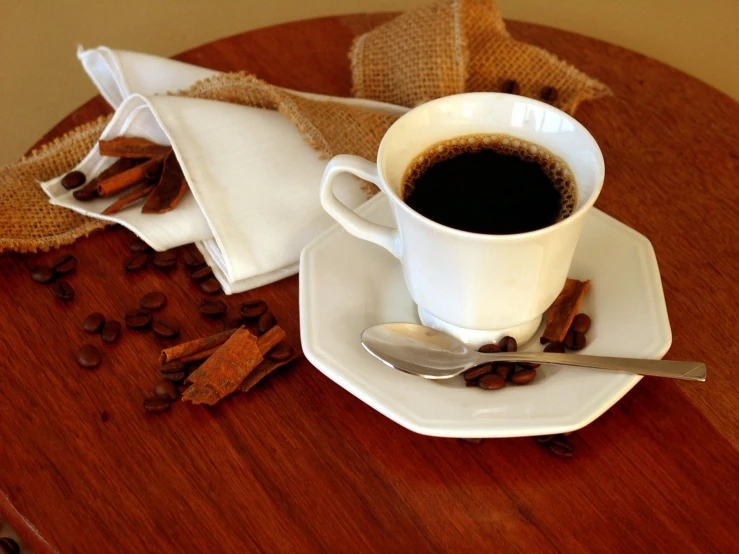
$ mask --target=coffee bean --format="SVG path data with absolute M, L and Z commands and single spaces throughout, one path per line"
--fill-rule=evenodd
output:
M 178 383 L 184 380 L 187 375 L 186 367 L 184 363 L 177 361 L 173 361 L 164 364 L 160 369 L 161 378 Z
M 150 251 L 151 249 L 149 245 L 141 239 L 136 237 L 130 242 L 130 251 L 135 253 L 146 252 Z
M 501 350 L 500 346 L 494 343 L 490 343 L 482 346 L 478 349 L 478 352 L 483 353 L 499 353 Z
M 75 292 L 71 285 L 65 281 L 57 281 L 52 284 L 52 291 L 54 295 L 60 300 L 64 302 L 70 302 L 75 297 Z
M 545 445 L 551 441 L 553 437 L 553 435 L 545 435 L 543 436 L 539 436 L 535 437 L 537 443 L 542 444 L 540 445 Z
M 462 441 L 472 444 L 481 444 L 484 440 L 480 438 L 461 438 Z
M 93 345 L 88 344 L 83 346 L 78 350 L 77 359 L 80 366 L 88 369 L 92 369 L 100 365 L 102 359 L 99 350 Z
M 166 398 L 170 400 L 175 400 L 180 397 L 179 391 L 177 387 L 171 380 L 167 380 L 163 379 L 154 387 L 154 393 L 157 397 Z
M 225 302 L 218 300 L 211 300 L 205 299 L 200 303 L 199 310 L 201 314 L 207 317 L 214 318 L 218 318 L 223 317 L 226 312 L 227 308 Z
M 83 202 L 90 201 L 98 197 L 97 188 L 92 188 L 84 187 L 74 191 L 72 196 L 77 200 Z
M 575 316 L 572 323 L 570 327 L 570 331 L 574 331 L 582 333 L 586 333 L 589 329 L 591 325 L 591 318 L 587 314 L 581 313 Z
M 80 171 L 72 171 L 64 176 L 61 181 L 61 185 L 67 190 L 70 190 L 80 186 L 85 183 L 86 179 L 86 175 Z
M 556 88 L 550 86 L 546 86 L 541 89 L 540 96 L 543 101 L 553 103 L 558 99 L 558 92 Z
M 488 373 L 480 378 L 477 382 L 479 387 L 488 390 L 494 390 L 501 389 L 505 387 L 506 383 L 505 379 L 498 375 L 494 373 Z
M 293 348 L 289 344 L 281 343 L 268 352 L 267 357 L 269 359 L 276 362 L 281 362 L 287 360 L 293 356 Z
M 75 257 L 69 254 L 58 257 L 52 264 L 52 266 L 56 275 L 61 275 L 66 274 L 74 270 L 76 266 L 77 261 Z
M 166 339 L 173 339 L 179 337 L 179 327 L 177 324 L 159 319 L 155 319 L 152 324 L 152 330 L 155 335 L 161 338 Z
M 276 321 L 275 317 L 271 312 L 267 311 L 259 317 L 257 324 L 258 335 L 261 335 L 265 333 L 270 329 L 276 325 Z
M 199 281 L 212 276 L 213 274 L 211 266 L 204 265 L 204 266 L 193 268 L 189 273 L 190 278 L 196 281 Z
M 537 369 L 542 364 L 527 362 L 516 362 L 516 364 L 522 368 L 527 369 Z
M 539 340 L 542 345 L 546 344 L 550 342 L 551 341 L 543 336 L 540 336 Z
M 535 369 L 523 369 L 525 370 L 518 371 L 512 374 L 509 379 L 511 382 L 517 385 L 524 385 L 530 382 L 535 378 L 537 373 Z
M 205 279 L 199 283 L 200 289 L 205 293 L 211 295 L 217 294 L 222 291 L 220 284 L 214 277 L 210 277 Z
M 558 457 L 572 457 L 575 451 L 575 447 L 567 438 L 562 435 L 556 435 L 549 441 L 548 446 L 549 452 Z
M 224 322 L 223 329 L 225 331 L 240 328 L 244 323 L 243 318 L 239 317 L 229 317 L 231 318 L 226 318 Z
M 20 554 L 20 546 L 15 540 L 10 537 L 0 537 L 0 554 Z
M 267 310 L 267 306 L 266 302 L 260 299 L 250 299 L 242 304 L 240 310 L 240 314 L 245 318 L 252 319 L 257 318 L 264 314 Z
M 33 281 L 39 283 L 43 284 L 47 284 L 51 282 L 55 277 L 54 271 L 51 267 L 44 265 L 34 267 L 31 271 L 31 277 Z
M 518 83 L 514 80 L 506 80 L 502 85 L 500 90 L 504 93 L 513 94 L 517 95 L 520 94 L 520 87 Z
M 503 352 L 517 352 L 517 343 L 516 339 L 510 336 L 506 336 L 501 339 L 498 344 Z
M 163 293 L 158 291 L 154 291 L 146 294 L 140 299 L 140 307 L 147 310 L 154 311 L 158 310 L 162 308 L 166 305 L 167 301 L 167 296 Z
M 577 331 L 573 332 L 572 344 L 571 349 L 576 351 L 585 348 L 587 341 L 585 334 Z
M 98 312 L 95 312 L 88 315 L 83 322 L 83 328 L 86 332 L 91 333 L 95 333 L 99 332 L 105 323 L 104 315 Z
M 188 245 L 182 248 L 183 260 L 185 264 L 188 268 L 198 268 L 205 264 L 205 260 L 203 256 L 197 248 L 193 245 Z
M 146 268 L 149 262 L 150 257 L 148 253 L 143 252 L 139 252 L 134 254 L 127 259 L 125 263 L 125 270 L 128 272 L 135 273 L 141 271 Z
M 511 374 L 513 373 L 514 369 L 514 364 L 507 362 L 502 362 L 495 364 L 495 370 L 496 374 L 500 376 L 504 379 L 508 379 Z
M 177 256 L 175 251 L 169 250 L 162 252 L 158 252 L 153 256 L 152 265 L 157 269 L 165 271 L 171 269 L 175 267 L 177 262 Z
M 145 410 L 152 413 L 157 413 L 166 411 L 170 409 L 171 401 L 167 398 L 166 398 L 156 396 L 147 398 L 143 401 L 143 405 Z
M 126 312 L 125 317 L 125 322 L 127 327 L 133 329 L 143 329 L 149 327 L 152 321 L 152 314 L 148 310 L 142 309 L 133 309 Z
M 489 363 L 480 365 L 465 371 L 462 375 L 466 381 L 474 381 L 482 376 L 493 372 L 494 370 L 493 364 Z
M 113 320 L 105 322 L 101 330 L 101 338 L 103 342 L 108 343 L 114 343 L 118 339 L 121 329 L 121 325 L 118 321 Z
M 555 353 L 565 353 L 565 349 L 563 344 L 558 342 L 554 342 L 547 344 L 544 349 L 544 352 Z

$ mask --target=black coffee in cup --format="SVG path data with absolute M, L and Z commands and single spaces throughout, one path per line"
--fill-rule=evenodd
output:
M 564 219 L 573 213 L 577 204 L 577 191 L 573 175 L 566 162 L 541 146 L 506 135 L 467 135 L 437 143 L 416 157 L 406 170 L 401 189 L 403 200 L 413 209 L 422 215 L 445 226 L 475 233 L 501 235 L 520 233 L 541 229 Z

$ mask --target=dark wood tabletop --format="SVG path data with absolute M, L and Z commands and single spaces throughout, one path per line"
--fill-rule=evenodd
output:
M 31 281 L 28 269 L 59 254 L 0 255 L 0 511 L 37 553 L 252 552 L 553 552 L 599 551 L 739 552 L 739 479 L 738 308 L 739 104 L 711 87 L 642 55 L 579 35 L 512 21 L 508 26 L 514 36 L 551 50 L 612 87 L 615 96 L 580 106 L 576 115 L 601 145 L 607 168 L 606 184 L 596 206 L 647 236 L 654 243 L 674 336 L 667 359 L 705 360 L 709 378 L 703 385 L 647 377 L 600 418 L 571 437 L 577 451 L 572 459 L 555 458 L 530 438 L 486 440 L 480 444 L 417 435 L 393 423 L 329 380 L 303 358 L 267 379 L 247 395 L 236 394 L 212 409 L 178 403 L 167 414 L 144 413 L 142 401 L 157 381 L 159 344 L 150 333 L 125 331 L 117 344 L 103 347 L 104 363 L 95 371 L 82 370 L 74 360 L 77 347 L 92 340 L 81 331 L 81 319 L 94 310 L 119 319 L 146 291 L 163 290 L 170 298 L 165 314 L 181 323 L 183 339 L 221 330 L 222 322 L 206 320 L 196 312 L 202 295 L 182 270 L 125 274 L 122 268 L 132 234 L 119 227 L 106 229 L 61 250 L 76 255 L 80 263 L 69 279 L 78 293 L 72 303 L 63 306 L 47 288 Z M 347 53 L 352 37 L 387 19 L 388 15 L 359 15 L 290 23 L 223 39 L 177 56 L 180 60 L 220 70 L 247 70 L 270 82 L 295 89 L 334 95 L 351 94 Z M 247 296 L 267 299 L 284 329 L 298 342 L 298 277 L 293 277 L 245 294 L 225 298 L 232 310 Z M 110 110 L 98 96 L 53 127 L 40 143 Z

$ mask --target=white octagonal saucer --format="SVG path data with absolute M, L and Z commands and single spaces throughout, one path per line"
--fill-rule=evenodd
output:
M 461 376 L 447 381 L 430 381 L 394 370 L 371 356 L 361 345 L 360 334 L 366 327 L 385 322 L 419 322 L 416 308 L 407 291 L 398 260 L 382 248 L 351 236 L 337 224 L 310 243 L 302 252 L 300 271 L 300 308 L 302 348 L 310 362 L 333 381 L 398 424 L 421 434 L 445 437 L 510 437 L 553 434 L 576 430 L 592 422 L 634 387 L 642 377 L 628 374 L 548 365 L 540 366 L 536 380 L 525 386 L 510 385 L 498 392 L 466 387 Z M 658 268 L 652 245 L 644 236 L 595 208 L 589 215 L 576 251 L 569 277 L 592 280 L 580 310 L 591 315 L 593 322 L 583 354 L 661 359 L 671 345 L 671 333 Z M 356 211 L 376 223 L 392 225 L 392 214 L 387 200 L 381 193 Z M 542 328 L 520 350 L 542 350 L 539 340 Z

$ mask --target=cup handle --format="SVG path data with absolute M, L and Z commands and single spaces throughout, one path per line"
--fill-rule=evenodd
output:
M 357 237 L 374 243 L 385 248 L 397 258 L 401 255 L 400 239 L 398 231 L 389 227 L 373 223 L 360 216 L 339 201 L 334 194 L 333 189 L 336 177 L 343 172 L 347 172 L 383 188 L 376 164 L 358 156 L 350 155 L 336 155 L 328 164 L 323 174 L 320 195 L 322 206 L 327 212 L 351 234 Z

